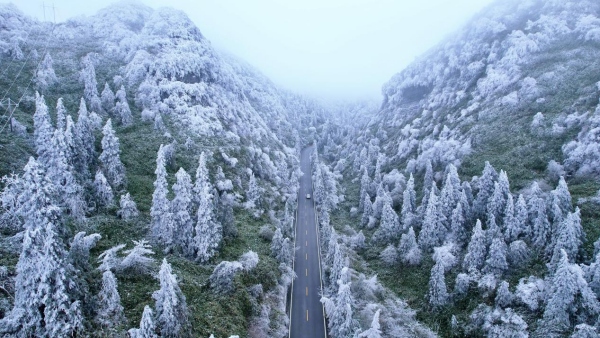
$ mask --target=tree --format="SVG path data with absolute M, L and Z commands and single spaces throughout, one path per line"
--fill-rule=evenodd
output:
M 473 210 L 476 217 L 480 218 L 486 215 L 487 211 L 487 206 L 489 198 L 492 196 L 494 189 L 494 183 L 498 177 L 498 175 L 496 171 L 490 163 L 486 160 L 484 169 L 482 175 L 479 179 L 478 184 L 479 189 L 475 200 L 473 203 Z
M 155 171 L 156 177 L 154 184 L 155 189 L 152 198 L 151 214 L 152 220 L 151 228 L 153 237 L 161 242 L 167 249 L 171 247 L 173 240 L 173 230 L 174 232 L 173 216 L 171 212 L 171 204 L 167 197 L 168 192 L 166 176 L 167 177 L 164 147 L 165 146 L 161 145 L 158 152 L 157 159 L 157 167 Z
M 458 175 L 457 170 L 455 166 L 450 163 L 447 168 L 447 173 L 445 181 L 443 186 L 441 192 L 439 200 L 439 213 L 444 216 L 444 226 L 448 228 L 450 227 L 450 222 L 454 208 L 455 208 L 461 197 L 461 190 L 460 192 L 461 183 L 460 179 Z
M 496 276 L 500 276 L 508 269 L 508 265 L 506 259 L 507 251 L 507 247 L 505 243 L 503 238 L 495 237 L 492 241 L 489 251 L 487 260 L 485 262 L 484 272 L 493 274 Z
M 151 247 L 146 240 L 134 241 L 134 248 L 123 252 L 126 256 L 122 259 L 118 266 L 118 271 L 124 271 L 131 272 L 135 274 L 149 274 L 154 264 L 154 259 L 148 256 L 154 255 L 154 253 L 151 249 Z
M 45 167 L 49 161 L 49 153 L 51 150 L 51 139 L 53 136 L 54 131 L 51 124 L 47 106 L 44 97 L 36 93 L 36 110 L 33 117 L 34 131 L 34 142 L 39 163 L 40 161 Z
M 125 168 L 120 159 L 120 149 L 119 140 L 116 136 L 112 126 L 111 119 L 108 119 L 103 129 L 103 136 L 101 144 L 103 151 L 99 158 L 107 175 L 107 177 L 112 187 L 118 190 L 124 187 L 126 181 L 125 172 Z
M 43 60 L 38 66 L 34 77 L 34 81 L 37 89 L 42 92 L 46 92 L 47 88 L 52 85 L 58 81 L 55 72 L 53 68 L 53 61 L 50 54 L 46 53 Z
M 442 220 L 444 216 L 440 214 L 438 210 L 438 201 L 435 192 L 435 188 L 432 187 L 421 231 L 419 234 L 419 244 L 423 250 L 429 251 L 434 247 L 440 245 L 446 233 Z M 433 187 L 436 185 L 433 182 Z
M 361 220 L 361 224 L 364 228 L 365 227 L 369 225 L 373 216 L 373 212 L 372 205 L 369 194 L 367 193 L 364 198 L 365 198 L 363 204 L 363 212 Z
M 546 204 L 544 200 L 541 196 L 542 192 L 535 181 L 532 188 L 532 195 L 529 200 L 528 204 L 529 216 L 529 221 L 531 225 L 532 232 L 531 237 L 532 244 L 541 251 L 549 242 L 551 233 L 550 228 L 550 224 L 547 217 L 546 210 Z
M 179 288 L 176 276 L 172 272 L 171 266 L 164 257 L 159 273 L 160 289 L 154 292 L 152 296 L 155 300 L 156 320 L 161 337 L 166 337 L 173 338 L 187 336 L 190 330 L 189 316 L 185 297 Z
M 570 337 L 571 338 L 594 338 L 598 337 L 598 333 L 595 327 L 587 324 L 580 324 L 575 327 L 575 331 L 574 332 Z
M 386 244 L 397 240 L 400 234 L 400 226 L 398 216 L 391 206 L 391 199 L 387 198 L 384 202 L 380 224 L 380 228 L 378 229 L 374 235 L 374 239 L 379 242 Z
M 463 269 L 470 273 L 479 271 L 483 267 L 485 260 L 487 248 L 487 241 L 486 236 L 481 226 L 481 223 L 478 219 L 473 231 L 472 236 L 467 248 L 467 252 L 464 258 L 463 265 Z
M 369 194 L 368 193 L 370 189 L 370 184 L 371 184 L 367 168 L 363 166 L 363 174 L 361 178 L 361 186 L 359 198 L 359 211 L 363 211 L 364 209 L 364 204 L 365 196 Z
M 172 207 L 174 226 L 174 239 L 176 243 L 181 249 L 184 255 L 188 257 L 194 257 L 194 252 L 193 239 L 194 227 L 190 212 L 192 209 L 192 191 L 193 187 L 190 175 L 182 168 L 180 168 L 176 175 L 177 182 L 173 186 L 173 191 L 175 196 L 172 202 Z
M 531 236 L 530 232 L 528 229 L 528 211 L 526 203 L 523 195 L 519 195 L 515 204 L 515 213 L 516 223 L 521 230 L 520 233 L 521 236 Z
M 95 143 L 94 128 L 88 114 L 85 100 L 82 98 L 80 102 L 80 107 L 78 113 L 78 119 L 73 129 L 73 156 L 74 154 L 73 164 L 76 172 L 80 174 L 84 178 L 89 178 L 90 174 L 89 169 L 94 162 L 96 156 L 95 149 Z
M 487 337 L 494 338 L 502 338 L 506 337 L 519 338 L 527 338 L 528 336 L 527 328 L 528 328 L 527 324 L 523 319 L 523 318 L 516 313 L 510 308 L 503 310 L 499 308 L 496 308 L 487 316 L 484 324 L 484 328 L 487 332 Z
M 115 109 L 115 95 L 111 89 L 107 81 L 101 94 L 101 101 L 103 110 L 111 116 Z
M 495 298 L 495 303 L 497 307 L 504 308 L 509 307 L 512 302 L 514 296 L 513 296 L 509 290 L 509 283 L 505 281 L 502 281 L 497 291 L 497 294 Z
M 153 311 L 147 304 L 144 308 L 143 314 L 140 323 L 139 329 L 130 329 L 128 332 L 131 338 L 159 338 L 156 334 L 156 328 L 153 316 Z
M 126 92 L 124 86 L 120 86 L 122 87 L 117 91 L 116 96 L 117 101 L 114 109 L 117 115 L 120 117 L 121 123 L 124 126 L 129 126 L 133 123 L 133 119 L 131 113 L 131 112 L 126 96 Z
M 129 220 L 138 216 L 139 212 L 135 203 L 132 199 L 129 193 L 124 194 L 126 195 L 121 195 L 120 202 L 120 209 L 117 213 L 121 218 L 125 220 Z
M 214 221 L 213 211 L 212 194 L 207 190 L 200 193 L 198 210 L 197 215 L 197 221 L 195 229 L 194 246 L 196 253 L 196 260 L 202 263 L 206 263 L 211 257 L 213 257 L 220 245 L 222 238 L 222 226 Z M 209 186 L 205 185 L 203 186 L 206 188 Z
M 235 290 L 234 282 L 234 278 L 237 273 L 243 270 L 243 266 L 240 262 L 236 261 L 231 262 L 229 261 L 223 261 L 215 267 L 209 279 L 210 286 L 213 291 L 217 294 L 221 295 L 225 295 L 229 294 Z
M 82 69 L 80 72 L 80 79 L 84 84 L 84 96 L 87 101 L 90 102 L 90 107 L 92 111 L 97 112 L 102 112 L 102 106 L 98 93 L 96 75 L 93 58 L 91 52 L 82 58 Z
M 396 262 L 398 258 L 398 253 L 396 249 L 393 245 L 390 244 L 383 250 L 379 256 L 384 263 L 390 266 L 394 265 Z
M 518 220 L 515 214 L 515 207 L 513 198 L 511 194 L 509 194 L 506 202 L 506 206 L 504 212 L 504 223 L 503 221 L 504 237 L 505 241 L 509 243 L 518 239 L 521 234 L 522 230 L 522 225 L 518 223 Z
M 403 202 L 401 211 L 401 215 L 402 229 L 405 230 L 413 226 L 415 222 L 416 204 L 416 193 L 414 187 L 414 179 L 412 173 L 411 174 L 409 180 L 403 193 Z
M 562 254 L 560 250 L 564 250 L 573 262 L 575 261 L 579 253 L 579 249 L 585 238 L 581 224 L 580 211 L 578 207 L 573 213 L 569 213 L 558 229 L 558 233 L 556 235 L 556 242 L 550 264 L 551 267 L 555 267 L 559 263 Z
M 561 176 L 558 184 L 556 188 L 552 193 L 558 198 L 559 206 L 563 214 L 566 214 L 572 210 L 572 199 L 565 179 Z
M 125 318 L 119 294 L 117 288 L 117 280 L 111 271 L 109 270 L 103 272 L 102 281 L 102 287 L 98 297 L 98 309 L 96 317 L 96 320 L 101 327 L 105 330 L 114 331 L 125 322 Z
M 487 206 L 487 212 L 493 215 L 496 219 L 498 223 L 502 223 L 504 216 L 504 210 L 505 210 L 508 197 L 510 194 L 510 188 L 508 178 L 505 172 L 502 170 L 499 175 L 498 182 L 494 183 L 494 189 L 492 194 L 489 199 Z
M 467 238 L 467 230 L 465 226 L 466 224 L 466 219 L 463 210 L 462 203 L 458 203 L 452 213 L 450 225 L 450 234 L 451 240 L 455 241 L 456 243 L 461 245 L 466 242 Z
M 411 226 L 406 234 L 402 234 L 399 246 L 398 253 L 403 263 L 411 265 L 416 265 L 420 264 L 422 255 L 421 250 L 418 245 L 416 238 L 415 233 Z
M 379 308 L 374 314 L 371 326 L 369 329 L 363 332 L 358 335 L 358 338 L 380 338 L 382 337 L 380 327 L 379 319 L 381 310 Z
M 63 100 L 64 99 L 60 98 L 57 100 L 56 113 L 56 129 L 63 131 L 65 131 L 66 125 L 66 120 L 67 112 L 65 107 L 64 106 Z
M 114 205 L 114 197 L 112 189 L 106 179 L 101 170 L 98 170 L 96 173 L 94 183 L 94 187 L 99 206 L 108 207 Z
M 442 307 L 448 303 L 449 297 L 446 286 L 444 272 L 444 268 L 442 264 L 436 263 L 431 270 L 431 274 L 429 282 L 429 289 L 428 293 L 429 303 L 434 309 L 438 309 Z
M 256 207 L 259 202 L 259 201 L 261 194 L 260 187 L 259 189 L 258 183 L 254 174 L 255 173 L 251 173 L 250 176 L 248 186 L 248 190 L 246 198 L 250 208 L 252 208 Z
M 320 300 L 325 304 L 325 309 L 329 319 L 328 324 L 331 336 L 334 337 L 353 337 L 359 324 L 352 318 L 353 314 L 353 306 L 355 306 L 355 301 L 351 291 L 351 282 L 346 282 L 340 281 L 337 294 L 333 300 L 324 297 Z

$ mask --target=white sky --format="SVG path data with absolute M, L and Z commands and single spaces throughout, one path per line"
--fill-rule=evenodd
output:
M 185 11 L 214 46 L 239 57 L 257 68 L 279 85 L 298 92 L 329 99 L 349 99 L 380 98 L 382 85 L 411 62 L 457 29 L 492 0 L 142 0 L 151 7 L 169 6 Z M 114 1 L 108 0 L 44 0 L 47 6 L 56 5 L 57 22 L 78 15 L 91 15 Z M 29 15 L 43 19 L 42 0 L 11 0 L 23 11 Z M 46 16 L 50 21 L 52 9 L 46 8 Z

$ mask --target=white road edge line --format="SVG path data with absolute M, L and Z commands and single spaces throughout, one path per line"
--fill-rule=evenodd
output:
M 295 253 L 297 233 L 298 213 L 300 197 L 301 186 L 301 182 L 299 179 L 299 183 L 297 201 L 296 216 L 294 222 L 294 253 L 292 263 L 292 270 L 295 274 L 295 259 L 296 253 Z M 288 334 L 288 338 L 291 338 L 292 311 L 293 309 L 293 299 L 294 277 L 291 284 L 290 303 L 290 312 L 289 319 Z M 300 168 L 301 166 L 302 150 L 300 156 Z

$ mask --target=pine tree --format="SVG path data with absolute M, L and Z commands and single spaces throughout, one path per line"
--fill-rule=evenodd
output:
M 115 102 L 116 98 L 107 81 L 101 94 L 101 101 L 103 109 L 108 115 L 112 115 L 115 109 Z
M 48 87 L 54 84 L 58 81 L 55 72 L 53 68 L 53 62 L 52 58 L 50 54 L 46 53 L 43 60 L 38 66 L 34 77 L 34 81 L 37 89 L 38 90 L 45 93 Z
M 234 280 L 236 274 L 243 270 L 243 266 L 240 262 L 236 261 L 231 262 L 229 261 L 221 261 L 215 268 L 213 272 L 209 278 L 209 283 L 212 290 L 215 294 L 220 295 L 228 295 L 232 293 L 235 289 Z
M 422 249 L 429 252 L 432 248 L 441 244 L 446 233 L 446 230 L 442 221 L 443 217 L 438 210 L 438 202 L 434 187 L 431 191 L 421 231 L 419 234 L 419 243 Z M 436 186 L 434 182 L 432 186 Z
M 194 187 L 195 200 L 198 202 L 197 220 L 195 228 L 194 244 L 196 259 L 202 263 L 206 263 L 216 252 L 222 239 L 223 234 L 221 225 L 215 222 L 214 213 L 214 207 L 212 191 L 212 186 L 209 181 L 204 153 L 202 153 L 199 160 L 199 165 L 196 174 L 196 181 Z
M 353 314 L 353 306 L 355 306 L 355 301 L 351 291 L 351 283 L 349 282 L 340 282 L 337 294 L 334 300 L 330 300 L 325 297 L 321 300 L 325 304 L 325 308 L 329 319 L 328 324 L 331 336 L 334 337 L 353 337 L 358 327 L 358 323 L 352 318 Z
M 452 213 L 450 225 L 450 231 L 451 229 L 450 236 L 451 240 L 455 242 L 460 245 L 466 242 L 468 238 L 466 226 L 466 220 L 461 203 L 458 203 Z
M 120 202 L 120 210 L 117 212 L 120 217 L 125 220 L 129 220 L 133 218 L 136 218 L 139 214 L 136 204 L 131 198 L 130 194 L 126 193 L 125 195 L 121 195 Z
M 503 224 L 504 236 L 505 241 L 509 243 L 518 239 L 521 234 L 522 230 L 522 225 L 518 224 L 518 220 L 515 214 L 515 208 L 513 196 L 509 194 L 506 202 L 506 206 L 504 212 L 504 220 Z
M 442 264 L 436 263 L 431 270 L 431 274 L 429 282 L 429 289 L 428 293 L 429 303 L 434 309 L 438 309 L 446 305 L 449 299 L 449 296 L 447 291 L 444 273 L 444 268 Z
M 78 173 L 84 178 L 89 178 L 90 174 L 90 167 L 94 162 L 96 156 L 95 149 L 95 143 L 94 128 L 90 120 L 86 106 L 85 100 L 82 98 L 80 102 L 80 107 L 78 113 L 78 118 L 73 130 L 73 150 L 74 158 L 73 162 L 75 170 Z
M 171 211 L 171 204 L 167 197 L 168 191 L 166 176 L 167 177 L 164 149 L 164 145 L 161 145 L 157 156 L 157 167 L 155 173 L 157 178 L 154 183 L 155 190 L 153 194 L 151 210 L 152 223 L 151 227 L 153 237 L 160 242 L 167 248 L 172 247 L 174 229 L 173 218 Z
M 67 111 L 65 107 L 64 106 L 63 100 L 64 99 L 60 98 L 57 100 L 56 113 L 56 129 L 58 130 L 65 131 L 66 125 L 66 121 Z
M 486 161 L 484 169 L 482 175 L 479 179 L 478 183 L 479 189 L 478 193 L 473 205 L 474 216 L 480 218 L 486 215 L 487 211 L 487 206 L 489 198 L 492 196 L 494 189 L 494 183 L 498 177 L 498 175 L 496 171 L 490 163 Z
M 434 181 L 434 177 L 433 172 L 432 163 L 430 159 L 427 159 L 424 177 L 423 190 L 423 198 L 429 198 L 430 194 L 430 190 L 432 185 Z M 427 203 L 423 204 L 427 206 Z
M 496 306 L 501 308 L 505 308 L 511 305 L 513 298 L 513 296 L 509 290 L 509 283 L 505 281 L 502 281 L 499 286 L 497 292 L 497 294 L 495 298 L 495 302 Z
M 414 179 L 412 173 L 411 174 L 409 180 L 403 193 L 403 202 L 401 212 L 401 217 L 402 229 L 405 230 L 413 226 L 415 222 L 416 212 L 416 193 L 414 187 Z
M 185 297 L 179 288 L 176 276 L 172 272 L 171 266 L 165 258 L 161 266 L 159 273 L 160 289 L 154 292 L 152 296 L 155 300 L 156 317 L 156 321 L 161 337 L 167 337 L 172 338 L 188 336 L 190 324 L 188 317 L 189 316 Z
M 505 243 L 503 238 L 495 237 L 492 241 L 489 251 L 487 260 L 485 262 L 484 272 L 493 274 L 496 276 L 500 276 L 508 269 L 508 265 L 506 259 L 507 251 L 507 247 Z
M 118 190 L 124 187 L 126 179 L 125 174 L 125 168 L 120 159 L 120 149 L 119 140 L 116 136 L 112 126 L 111 119 L 108 119 L 103 129 L 103 138 L 101 143 L 103 151 L 99 158 L 107 175 L 107 177 L 112 187 Z
M 550 224 L 547 217 L 546 210 L 546 204 L 544 200 L 541 196 L 542 193 L 535 181 L 532 188 L 532 195 L 528 203 L 529 217 L 529 221 L 532 229 L 531 240 L 533 245 L 540 250 L 544 249 L 550 239 L 551 231 Z
M 180 168 L 176 175 L 177 182 L 173 186 L 173 191 L 175 196 L 172 202 L 172 208 L 174 225 L 175 229 L 174 234 L 174 239 L 183 252 L 186 257 L 193 257 L 194 253 L 193 240 L 194 227 L 190 212 L 192 208 L 192 191 L 193 187 L 190 175 L 182 168 Z
M 373 217 L 373 212 L 372 205 L 369 194 L 365 194 L 365 199 L 363 203 L 363 212 L 361 220 L 361 225 L 364 227 L 368 226 L 372 217 Z
M 558 198 L 560 208 L 563 214 L 565 215 L 572 210 L 572 199 L 565 179 L 561 175 L 558 185 L 554 191 L 554 195 Z
M 261 194 L 259 186 L 255 176 L 254 173 L 251 173 L 249 180 L 248 186 L 248 190 L 246 198 L 251 208 L 256 207 L 260 205 L 259 201 Z
M 488 202 L 487 207 L 487 211 L 495 216 L 496 219 L 499 224 L 503 224 L 504 214 L 504 210 L 505 210 L 508 197 L 510 194 L 510 187 L 507 175 L 502 169 L 499 175 L 498 182 L 494 183 L 494 190 Z
M 550 264 L 551 267 L 555 267 L 559 262 L 561 258 L 561 252 L 563 249 L 574 263 L 579 253 L 579 249 L 585 239 L 583 230 L 581 224 L 580 211 L 578 207 L 577 207 L 574 213 L 569 213 L 558 229 L 558 233 L 556 235 L 556 242 Z
M 80 72 L 80 79 L 84 84 L 84 96 L 87 101 L 90 102 L 90 109 L 95 112 L 101 112 L 102 110 L 101 102 L 99 96 L 97 86 L 96 74 L 91 53 L 82 58 L 82 64 L 83 68 Z
M 520 232 L 521 236 L 526 236 L 530 238 L 531 232 L 528 226 L 528 211 L 526 203 L 523 195 L 519 195 L 515 204 L 515 213 L 516 223 L 518 227 L 521 231 Z
M 124 251 L 125 256 L 118 265 L 118 271 L 136 274 L 149 274 L 154 264 L 154 258 L 150 257 L 155 254 L 151 249 L 151 247 L 146 240 L 141 240 L 139 241 L 133 240 L 134 248 Z
M 364 204 L 365 196 L 369 194 L 368 193 L 370 189 L 370 184 L 371 184 L 367 168 L 363 166 L 363 174 L 361 180 L 361 186 L 359 200 L 359 211 L 363 211 L 364 209 Z
M 149 305 L 145 305 L 143 313 L 140 323 L 139 329 L 130 329 L 128 332 L 131 338 L 159 338 L 156 334 L 156 325 L 155 327 L 153 312 Z
M 121 124 L 124 126 L 130 126 L 133 122 L 131 111 L 126 97 L 126 92 L 124 86 L 121 87 L 117 92 L 115 96 L 117 101 L 114 109 L 116 113 L 120 118 Z
M 117 280 L 111 271 L 108 270 L 103 272 L 102 281 L 102 288 L 98 296 L 96 322 L 105 330 L 113 331 L 125 322 L 125 318 L 121 301 L 117 288 Z
M 421 249 L 419 248 L 413 228 L 411 227 L 406 234 L 402 234 L 400 242 L 398 252 L 403 263 L 411 265 L 416 265 L 420 264 L 422 255 Z
M 571 338 L 596 338 L 598 337 L 598 333 L 595 327 L 587 324 L 580 324 L 575 327 L 575 331 L 574 332 L 570 337 Z
M 106 179 L 101 170 L 98 170 L 95 176 L 94 185 L 95 192 L 99 205 L 105 207 L 109 207 L 114 205 L 114 197 L 112 189 L 108 183 Z
M 54 131 L 51 124 L 47 106 L 44 97 L 36 93 L 36 110 L 33 117 L 34 131 L 34 142 L 39 162 L 46 167 L 49 160 L 49 153 L 51 150 L 51 139 L 53 136 Z
M 384 200 L 381 219 L 380 223 L 380 227 L 374 235 L 374 240 L 381 243 L 385 244 L 396 241 L 400 235 L 400 226 L 398 216 L 391 206 L 391 199 L 388 198 Z
M 479 271 L 483 267 L 485 260 L 487 249 L 487 241 L 485 233 L 482 229 L 481 223 L 478 219 L 473 231 L 472 236 L 467 248 L 467 253 L 464 258 L 463 265 L 463 269 L 470 273 Z
M 381 310 L 379 308 L 374 314 L 371 326 L 369 329 L 363 332 L 358 335 L 358 338 L 380 338 L 382 337 L 382 333 L 380 329 L 380 325 L 379 320 Z
M 460 199 L 460 193 L 461 182 L 459 177 L 455 165 L 449 164 L 447 168 L 447 173 L 445 181 L 443 186 L 441 192 L 439 200 L 439 208 L 438 213 L 444 216 L 444 221 L 443 223 L 445 227 L 449 228 L 453 210 Z

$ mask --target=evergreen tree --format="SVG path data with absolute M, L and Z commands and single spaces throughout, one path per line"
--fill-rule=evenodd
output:
M 490 213 L 494 215 L 498 223 L 503 224 L 504 214 L 508 197 L 510 194 L 510 188 L 508 178 L 505 172 L 502 169 L 499 175 L 498 182 L 494 183 L 494 190 L 488 202 L 487 209 L 488 213 Z
M 512 302 L 514 297 L 509 290 L 509 283 L 505 281 L 502 281 L 499 286 L 497 292 L 497 294 L 495 298 L 495 302 L 496 306 L 501 308 L 505 308 L 511 305 Z
M 363 211 L 364 210 L 364 206 L 365 196 L 367 196 L 370 189 L 370 184 L 371 184 L 367 168 L 363 166 L 363 174 L 361 180 L 361 186 L 359 200 L 359 211 Z
M 154 258 L 150 257 L 155 254 L 151 249 L 151 247 L 146 240 L 141 240 L 139 241 L 133 240 L 134 248 L 124 251 L 125 256 L 118 265 L 118 271 L 139 274 L 149 274 L 154 264 Z
M 430 194 L 430 190 L 434 181 L 434 177 L 433 172 L 432 163 L 430 159 L 427 159 L 426 164 L 426 165 L 423 184 L 423 198 L 429 198 Z
M 505 241 L 509 243 L 514 241 L 518 239 L 523 229 L 521 224 L 518 224 L 518 220 L 515 214 L 515 209 L 514 200 L 511 194 L 509 194 L 506 203 L 506 207 L 504 211 L 504 220 L 503 224 L 504 236 Z
M 129 220 L 133 218 L 136 218 L 139 214 L 139 212 L 135 203 L 131 198 L 130 194 L 126 193 L 125 195 L 121 195 L 120 202 L 120 210 L 117 212 L 120 217 L 125 220 Z
M 98 170 L 95 176 L 94 185 L 95 192 L 99 206 L 108 207 L 114 205 L 114 197 L 112 189 L 108 183 L 106 179 L 101 170 Z
M 172 338 L 188 336 L 190 324 L 188 317 L 189 316 L 187 308 L 186 299 L 179 287 L 176 277 L 172 272 L 171 266 L 165 258 L 161 266 L 159 273 L 160 289 L 154 292 L 152 296 L 155 300 L 156 317 L 156 321 L 161 337 L 167 337 Z
M 51 141 L 54 131 L 51 124 L 47 106 L 44 97 L 36 93 L 36 110 L 33 116 L 34 132 L 34 142 L 39 162 L 46 167 L 49 160 L 49 153 L 51 150 Z
M 583 230 L 581 224 L 580 211 L 578 207 L 577 207 L 574 213 L 569 213 L 558 229 L 558 233 L 556 235 L 556 242 L 550 264 L 551 267 L 555 267 L 559 263 L 562 254 L 561 252 L 563 249 L 574 263 L 579 253 L 579 249 L 585 239 Z
M 57 100 L 56 113 L 56 129 L 58 130 L 65 131 L 66 125 L 66 120 L 67 112 L 65 107 L 64 106 L 63 100 L 64 99 L 60 98 Z
M 173 186 L 173 191 L 175 196 L 172 202 L 172 207 L 174 226 L 174 239 L 176 243 L 181 249 L 184 255 L 188 257 L 194 257 L 194 252 L 193 239 L 194 227 L 190 212 L 192 208 L 192 191 L 193 187 L 190 175 L 182 168 L 180 168 L 176 175 L 177 182 Z
M 526 203 L 523 195 L 519 195 L 515 204 L 515 213 L 516 223 L 519 229 L 521 229 L 520 234 L 522 236 L 526 236 L 530 238 L 531 232 L 528 226 L 529 222 L 528 221 L 528 211 Z
M 434 309 L 440 308 L 447 304 L 449 297 L 446 286 L 445 278 L 444 273 L 444 268 L 442 264 L 436 263 L 431 270 L 431 274 L 429 282 L 429 289 L 428 293 L 429 303 Z
M 455 242 L 460 245 L 461 245 L 467 241 L 468 237 L 467 238 L 466 220 L 463 210 L 462 204 L 458 202 L 455 208 L 452 213 L 450 225 L 451 232 L 450 234 L 451 240 Z
M 361 225 L 366 228 L 369 224 L 373 216 L 373 212 L 372 205 L 369 194 L 365 194 L 365 199 L 363 203 L 363 212 L 361 220 Z
M 447 168 L 447 173 L 445 181 L 443 186 L 441 192 L 439 200 L 439 208 L 438 213 L 444 216 L 444 222 L 443 223 L 446 228 L 450 228 L 450 222 L 452 215 L 453 211 L 460 199 L 461 195 L 460 186 L 461 188 L 461 182 L 459 177 L 455 165 L 449 164 Z
M 416 193 L 414 187 L 414 179 L 412 173 L 411 174 L 409 180 L 403 193 L 403 202 L 401 211 L 401 215 L 402 229 L 405 230 L 413 226 L 414 225 L 416 209 Z
M 358 335 L 358 338 L 380 338 L 382 337 L 382 333 L 380 329 L 380 325 L 379 320 L 381 310 L 379 308 L 374 314 L 371 326 L 369 329 L 363 332 Z
M 53 68 L 53 62 L 52 58 L 50 54 L 46 53 L 43 60 L 38 66 L 34 77 L 34 81 L 37 89 L 38 90 L 45 93 L 48 87 L 54 84 L 58 81 L 55 72 Z
M 102 287 L 98 297 L 98 303 L 97 301 L 98 310 L 96 320 L 103 329 L 114 332 L 120 325 L 124 324 L 125 320 L 123 309 L 117 287 L 117 280 L 111 271 L 108 270 L 103 272 L 102 281 Z
M 490 163 L 486 161 L 484 169 L 482 175 L 479 179 L 478 184 L 479 189 L 475 201 L 473 202 L 473 206 L 474 216 L 480 218 L 486 215 L 487 211 L 487 206 L 489 198 L 492 196 L 494 189 L 494 183 L 497 179 L 498 175 L 496 171 Z
M 156 334 L 156 325 L 155 327 L 153 312 L 149 305 L 145 305 L 143 313 L 140 323 L 140 329 L 130 329 L 128 332 L 131 338 L 159 338 Z
M 489 251 L 487 260 L 485 262 L 484 272 L 493 274 L 496 276 L 500 276 L 508 269 L 508 265 L 506 259 L 507 251 L 507 247 L 505 243 L 503 238 L 495 237 L 492 241 Z
M 352 318 L 353 314 L 353 306 L 355 306 L 355 301 L 351 291 L 351 283 L 349 282 L 340 282 L 337 294 L 334 300 L 330 300 L 325 297 L 321 300 L 325 305 L 326 312 L 329 319 L 328 324 L 330 333 L 332 337 L 353 337 L 358 327 L 358 323 Z
M 247 200 L 251 207 L 257 207 L 259 203 L 259 201 L 261 194 L 259 186 L 255 176 L 254 173 L 251 173 L 248 185 Z
M 598 333 L 595 327 L 587 324 L 580 324 L 575 327 L 575 331 L 574 332 L 570 337 L 571 338 L 596 338 L 598 337 Z
M 534 181 L 532 191 L 533 191 L 528 203 L 529 219 L 532 231 L 531 238 L 532 243 L 537 249 L 542 250 L 549 242 L 551 233 L 550 224 L 547 217 L 546 210 L 546 203 L 541 195 L 542 193 L 537 184 L 538 183 Z
M 157 157 L 156 179 L 154 183 L 155 188 L 152 198 L 151 214 L 152 220 L 151 228 L 153 237 L 164 245 L 165 247 L 170 248 L 173 241 L 173 233 L 174 231 L 173 216 L 171 212 L 171 204 L 167 197 L 168 191 L 166 176 L 167 177 L 164 149 L 164 145 L 161 145 Z
M 116 98 L 114 93 L 111 89 L 107 81 L 101 94 L 101 101 L 103 110 L 111 116 L 115 109 L 115 102 Z
M 125 168 L 120 159 L 120 149 L 119 140 L 116 136 L 112 126 L 111 119 L 108 119 L 103 129 L 103 138 L 101 143 L 103 151 L 99 158 L 107 175 L 107 177 L 112 187 L 118 190 L 124 187 L 126 179 L 125 174 Z
M 474 227 L 470 242 L 469 243 L 467 248 L 467 252 L 464 258 L 463 265 L 463 269 L 470 273 L 479 271 L 483 267 L 486 255 L 487 249 L 487 241 L 486 236 L 481 226 L 481 223 L 478 219 L 475 227 Z
M 434 187 L 431 191 L 421 231 L 419 234 L 419 243 L 422 249 L 429 252 L 433 247 L 439 246 L 441 244 L 446 233 L 446 230 L 443 224 L 443 216 L 438 210 L 438 202 Z M 433 187 L 436 185 L 433 182 Z
M 82 58 L 82 69 L 80 72 L 80 79 L 84 84 L 84 96 L 87 101 L 90 102 L 90 109 L 95 112 L 101 112 L 102 110 L 101 102 L 98 93 L 96 75 L 95 69 L 91 53 Z
M 216 252 L 219 246 L 223 236 L 221 225 L 215 222 L 213 207 L 214 209 L 212 190 L 212 186 L 209 181 L 204 153 L 202 153 L 199 160 L 199 165 L 196 174 L 196 181 L 194 187 L 195 198 L 198 204 L 197 219 L 195 230 L 194 245 L 196 255 L 196 259 L 202 263 L 206 263 Z
M 122 87 L 117 91 L 116 96 L 116 103 L 114 109 L 116 113 L 120 118 L 121 124 L 124 126 L 130 126 L 133 122 L 131 111 L 126 97 L 126 92 L 124 86 L 120 86 Z
M 78 117 L 77 122 L 74 126 L 73 131 L 73 150 L 74 158 L 73 162 L 75 170 L 78 173 L 84 178 L 89 178 L 90 174 L 90 167 L 94 162 L 94 158 L 96 157 L 95 150 L 95 143 L 94 128 L 90 120 L 86 106 L 85 100 L 82 98 L 80 102 L 80 107 L 78 113 Z
M 400 226 L 398 216 L 391 206 L 391 199 L 387 198 L 384 202 L 380 224 L 380 228 L 376 232 L 374 235 L 374 240 L 381 243 L 386 244 L 397 240 L 400 235 Z
M 413 228 L 411 227 L 406 234 L 402 234 L 400 242 L 398 252 L 403 263 L 411 265 L 416 265 L 420 264 L 422 255 L 421 249 L 419 248 Z
M 561 176 L 559 180 L 558 186 L 556 188 L 553 192 L 558 199 L 558 203 L 563 215 L 565 215 L 572 210 L 572 199 L 565 179 Z

